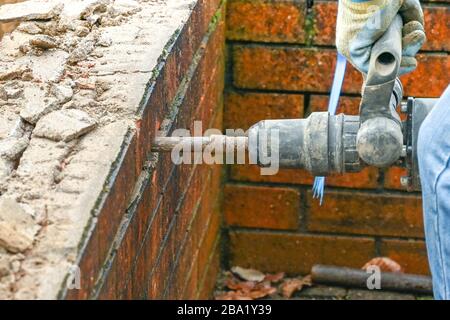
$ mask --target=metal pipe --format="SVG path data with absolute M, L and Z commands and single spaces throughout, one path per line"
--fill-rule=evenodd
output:
M 237 150 L 239 148 L 243 148 L 248 149 L 248 137 L 242 136 L 211 135 L 206 137 L 157 137 L 151 147 L 151 152 L 170 152 L 176 147 L 182 150 L 188 150 L 192 152 L 197 151 L 202 151 L 208 148 L 215 148 L 222 147 L 222 150 L 233 151 Z
M 371 274 L 363 270 L 344 267 L 321 265 L 314 265 L 311 272 L 312 279 L 313 283 L 322 284 L 329 284 L 348 287 L 367 288 L 367 281 Z M 387 272 L 381 272 L 380 276 L 381 288 L 383 290 L 404 292 L 426 294 L 432 294 L 432 284 L 431 277 L 427 276 Z

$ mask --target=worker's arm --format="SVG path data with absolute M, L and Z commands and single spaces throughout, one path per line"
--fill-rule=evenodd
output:
M 417 61 L 414 57 L 425 41 L 424 24 L 423 14 L 419 0 L 339 0 L 337 24 L 336 44 L 339 52 L 345 56 L 359 71 L 365 74 L 368 72 L 368 68 L 372 46 L 386 31 L 396 15 L 399 13 L 403 20 L 402 58 L 400 70 L 400 75 L 416 69 Z

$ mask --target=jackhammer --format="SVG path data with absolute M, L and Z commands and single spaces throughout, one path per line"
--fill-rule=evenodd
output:
M 407 168 L 407 176 L 401 178 L 401 184 L 409 191 L 417 191 L 421 190 L 419 174 L 417 152 L 417 140 L 421 124 L 436 103 L 438 99 L 410 98 L 403 102 L 403 90 L 401 82 L 397 77 L 400 65 L 402 49 L 401 41 L 402 33 L 402 18 L 397 15 L 387 32 L 373 45 L 368 72 L 364 77 L 364 86 L 360 105 L 359 116 L 341 114 L 332 116 L 327 112 L 314 112 L 306 119 L 263 120 L 251 127 L 244 138 L 249 157 L 262 167 L 270 165 L 261 157 L 276 151 L 278 155 L 278 164 L 280 168 L 294 168 L 305 169 L 315 176 L 324 176 L 334 173 L 359 172 L 366 166 L 373 166 L 384 168 L 395 165 Z M 182 138 L 169 137 L 157 137 L 152 147 L 153 152 L 171 151 L 177 144 L 188 144 L 198 150 L 218 141 L 224 145 L 231 144 L 235 145 L 237 140 L 244 137 L 218 136 Z M 406 114 L 406 120 L 402 121 L 397 111 L 399 104 L 401 113 Z M 277 131 L 275 138 L 269 134 L 272 131 Z M 263 140 L 267 142 L 263 147 L 259 142 Z

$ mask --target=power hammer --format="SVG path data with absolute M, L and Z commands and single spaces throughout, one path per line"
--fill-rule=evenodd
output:
M 403 88 L 398 76 L 402 50 L 402 19 L 398 14 L 387 31 L 372 47 L 368 72 L 365 78 L 358 117 L 342 114 L 332 115 L 327 112 L 314 112 L 304 119 L 263 120 L 252 126 L 245 137 L 218 136 L 202 137 L 157 137 L 152 146 L 152 152 L 171 151 L 177 144 L 189 145 L 193 150 L 204 149 L 213 143 L 230 144 L 236 145 L 237 139 L 245 139 L 245 146 L 248 150 L 249 157 L 262 167 L 270 165 L 263 156 L 276 152 L 278 156 L 278 164 L 280 168 L 293 168 L 304 169 L 316 176 L 324 176 L 334 173 L 359 172 L 367 166 L 386 168 L 394 165 L 407 168 L 407 176 L 401 178 L 401 184 L 409 191 L 421 191 L 417 153 L 417 143 L 419 130 L 423 121 L 439 99 L 419 98 L 409 98 L 403 102 Z M 402 121 L 396 110 L 400 105 L 400 112 L 406 114 L 406 120 Z M 269 134 L 276 131 L 277 135 L 273 136 Z M 264 147 L 260 141 L 265 141 Z

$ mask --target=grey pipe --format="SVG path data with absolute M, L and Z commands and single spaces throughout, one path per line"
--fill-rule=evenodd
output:
M 371 274 L 363 270 L 351 268 L 321 265 L 314 265 L 311 271 L 312 281 L 317 284 L 338 285 L 349 287 L 367 288 L 367 281 Z M 432 294 L 432 284 L 431 277 L 427 276 L 397 273 L 387 272 L 381 272 L 380 276 L 381 288 L 383 290 L 387 290 L 413 293 L 428 294 Z

